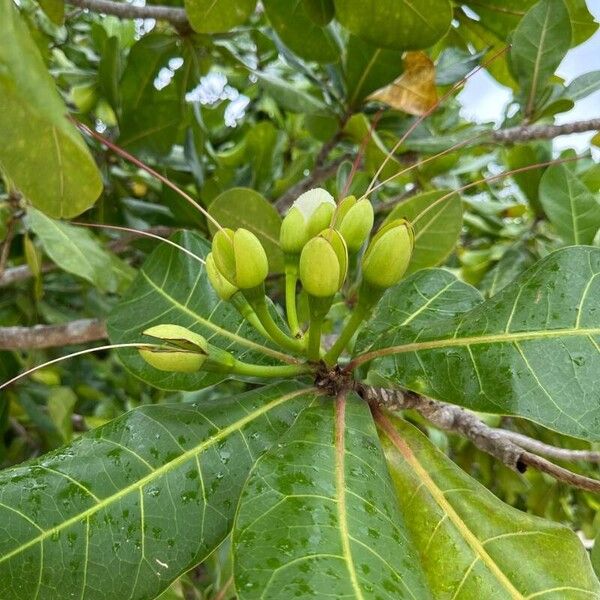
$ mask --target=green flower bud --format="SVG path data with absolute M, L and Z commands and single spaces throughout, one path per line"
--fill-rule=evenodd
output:
M 308 223 L 308 232 L 309 238 L 316 236 L 321 231 L 330 225 L 335 209 L 335 203 L 332 204 L 323 202 L 312 215 Z
M 241 228 L 234 232 L 229 229 L 218 230 L 213 239 L 212 253 L 215 267 L 220 273 L 232 286 L 243 290 L 254 288 L 263 283 L 268 274 L 268 259 L 261 243 L 255 235 L 248 230 Z
M 228 352 L 217 347 L 210 345 L 204 337 L 182 326 L 171 324 L 162 324 L 146 329 L 143 334 L 165 342 L 163 346 L 151 348 L 140 348 L 139 352 L 142 358 L 153 367 L 163 371 L 189 373 L 197 372 L 201 369 L 222 372 L 229 372 L 235 364 L 235 358 Z
M 374 212 L 370 201 L 366 198 L 358 202 L 351 196 L 343 201 L 340 205 L 340 213 L 338 219 L 339 224 L 337 228 L 346 242 L 349 252 L 354 253 L 358 251 L 365 241 L 370 233 L 374 222 Z M 345 202 L 353 198 L 355 203 Z
M 223 276 L 216 266 L 212 252 L 206 257 L 206 262 L 205 266 L 208 278 L 213 288 L 221 299 L 228 302 L 232 296 L 240 290 L 228 281 Z
M 292 209 L 298 209 L 304 218 L 307 231 L 307 240 L 315 236 L 330 225 L 331 219 L 336 207 L 335 201 L 329 192 L 321 188 L 316 188 L 303 193 L 294 203 Z
M 304 247 L 300 257 L 299 272 L 301 281 L 304 288 L 309 295 L 319 298 L 326 298 L 331 297 L 341 289 L 347 273 L 348 263 L 347 251 L 345 243 L 339 232 L 332 230 L 326 230 L 317 237 L 311 239 Z
M 240 228 L 235 232 L 233 242 L 235 259 L 236 275 L 236 285 L 241 289 L 248 289 L 256 287 L 263 283 L 268 274 L 269 268 L 268 259 L 265 251 L 260 241 L 253 233 L 246 229 Z
M 354 195 L 350 195 L 345 198 L 339 202 L 337 210 L 337 216 L 336 214 L 337 223 L 341 223 L 343 219 L 348 212 L 352 207 L 356 205 L 357 201 L 356 197 Z
M 280 232 L 280 245 L 284 253 L 289 254 L 299 254 L 302 249 L 308 240 L 308 228 L 306 219 L 302 212 L 297 208 L 293 206 L 282 221 Z
M 213 238 L 212 247 L 212 252 L 215 265 L 224 278 L 234 285 L 236 272 L 235 265 L 235 258 L 233 248 L 233 243 L 234 231 L 228 228 L 217 230 Z
M 145 335 L 168 342 L 165 346 L 153 348 L 140 348 L 139 352 L 142 358 L 149 364 L 158 370 L 172 372 L 192 373 L 200 370 L 208 358 L 208 344 L 204 337 L 178 325 L 165 324 L 152 327 L 144 331 Z
M 336 230 L 330 228 L 323 231 L 318 235 L 328 241 L 332 246 L 337 257 L 340 269 L 338 287 L 338 291 L 342 287 L 347 275 L 348 269 L 348 250 L 347 245 L 341 233 Z
M 399 282 L 408 267 L 413 249 L 414 239 L 412 228 L 406 220 L 399 219 L 393 221 L 381 229 L 372 239 L 363 258 L 362 265 L 363 278 L 368 284 L 380 288 L 390 288 Z

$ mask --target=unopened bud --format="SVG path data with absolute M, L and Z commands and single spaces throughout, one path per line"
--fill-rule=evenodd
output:
M 165 324 L 152 327 L 144 331 L 145 335 L 167 342 L 165 346 L 153 348 L 140 348 L 139 352 L 142 358 L 153 367 L 161 371 L 190 373 L 199 371 L 208 358 L 208 344 L 204 337 L 178 325 Z
M 292 207 L 283 220 L 280 231 L 280 245 L 283 252 L 287 254 L 295 255 L 299 254 L 308 240 L 308 225 L 304 215 L 298 208 Z
M 233 286 L 240 289 L 252 289 L 263 283 L 268 274 L 268 258 L 260 241 L 253 233 L 246 229 L 240 228 L 234 232 L 229 229 L 218 230 L 213 239 L 212 253 L 214 264 L 219 273 Z
M 263 283 L 268 275 L 269 267 L 267 255 L 260 241 L 253 233 L 246 229 L 241 228 L 235 231 L 233 242 L 235 258 L 236 274 L 236 279 L 235 284 L 241 289 L 248 289 L 256 287 Z
M 381 288 L 390 288 L 399 282 L 409 265 L 414 243 L 414 235 L 410 225 L 405 219 L 399 219 L 391 222 L 380 230 L 371 241 L 363 258 L 362 265 L 363 278 L 370 285 Z
M 220 299 L 227 301 L 239 290 L 236 286 L 232 285 L 221 273 L 216 266 L 212 252 L 206 257 L 206 262 L 205 267 L 207 275 L 212 287 L 216 292 Z
M 297 209 L 303 215 L 307 230 L 307 239 L 314 237 L 330 225 L 331 219 L 336 207 L 335 201 L 329 192 L 321 188 L 316 188 L 303 193 L 294 203 L 292 209 Z
M 235 363 L 235 358 L 228 352 L 212 345 L 202 336 L 182 326 L 171 324 L 162 324 L 150 328 L 144 331 L 144 335 L 163 341 L 165 345 L 152 348 L 140 348 L 139 353 L 146 362 L 155 368 L 163 371 L 189 373 L 197 372 L 202 369 L 212 371 L 229 372 Z
M 341 202 L 338 211 L 337 228 L 345 240 L 350 253 L 356 253 L 361 247 L 368 237 L 372 229 L 374 221 L 374 214 L 372 206 L 369 200 L 365 198 L 357 202 L 355 196 L 350 196 Z
M 326 230 L 317 237 L 310 240 L 305 246 L 300 257 L 299 273 L 303 287 L 309 295 L 319 298 L 326 298 L 331 297 L 340 290 L 346 277 L 348 262 L 345 243 L 339 232 L 332 230 Z

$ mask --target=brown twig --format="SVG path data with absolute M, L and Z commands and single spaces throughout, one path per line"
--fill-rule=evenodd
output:
M 532 438 L 521 433 L 504 429 L 497 429 L 497 431 L 524 449 L 535 453 L 559 460 L 570 461 L 579 461 L 596 463 L 600 463 L 600 452 L 591 450 L 583 450 L 569 449 L 553 446 Z
M 590 131 L 600 130 L 600 118 L 592 119 L 557 125 L 548 124 L 526 125 L 497 130 L 492 133 L 493 140 L 499 142 L 520 142 L 538 139 L 552 139 L 559 136 Z
M 146 19 L 150 18 L 169 22 L 180 30 L 191 30 L 184 8 L 155 5 L 138 6 L 125 2 L 117 2 L 110 0 L 68 0 L 69 4 L 82 8 L 87 9 L 93 12 L 116 16 L 125 19 Z
M 102 339 L 107 337 L 106 327 L 104 321 L 99 319 L 80 319 L 61 325 L 38 325 L 31 327 L 23 327 L 17 326 L 0 328 L 0 349 L 7 350 L 30 349 L 38 349 L 79 344 Z
M 468 439 L 478 448 L 494 457 L 513 470 L 523 473 L 529 465 L 564 483 L 593 492 L 600 493 L 600 481 L 574 473 L 528 451 L 511 439 L 504 430 L 492 428 L 485 424 L 474 414 L 460 407 L 433 400 L 410 391 L 392 390 L 357 384 L 357 392 L 369 403 L 392 410 L 414 409 L 439 429 L 461 435 Z M 568 450 L 564 450 L 562 459 Z

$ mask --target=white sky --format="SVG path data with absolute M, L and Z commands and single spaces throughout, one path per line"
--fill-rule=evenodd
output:
M 502 119 L 503 111 L 512 96 L 511 90 L 499 84 L 485 71 L 480 71 L 467 82 L 459 97 L 463 105 L 462 114 L 467 118 L 480 122 L 498 122 Z M 600 70 L 600 29 L 592 37 L 582 44 L 570 50 L 561 64 L 557 72 L 568 83 L 577 76 L 595 70 Z M 556 118 L 557 124 L 600 117 L 600 90 L 577 103 L 571 111 L 559 114 Z M 589 147 L 589 142 L 595 133 L 593 132 L 557 137 L 555 144 L 555 149 L 574 148 L 580 152 Z M 594 15 L 596 20 L 600 22 L 600 2 L 596 0 L 586 0 L 590 11 Z

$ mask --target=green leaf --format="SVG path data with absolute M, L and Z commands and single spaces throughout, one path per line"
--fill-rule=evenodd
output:
M 283 254 L 279 246 L 279 232 L 281 225 L 281 218 L 274 206 L 270 203 L 259 193 L 249 188 L 233 188 L 222 193 L 210 204 L 209 213 L 224 227 L 235 229 L 241 227 L 245 228 L 255 233 L 263 245 L 268 256 L 270 272 L 280 272 L 283 268 Z M 211 233 L 215 233 L 216 227 L 210 223 Z
M 326 115 L 330 112 L 328 108 L 322 101 L 305 91 L 273 74 L 255 71 L 254 74 L 258 79 L 258 83 L 267 92 L 271 95 L 281 108 L 294 112 L 310 115 Z
M 597 91 L 600 89 L 600 70 L 585 73 L 573 79 L 563 92 L 563 97 L 575 102 L 580 100 Z
M 302 412 L 293 426 L 255 465 L 243 490 L 233 533 L 236 586 L 240 600 L 298 598 L 307 600 L 319 597 L 369 599 L 430 598 L 423 585 L 419 563 L 405 532 L 405 525 L 399 516 L 390 479 L 368 406 L 352 393 L 348 398 L 324 398 Z
M 466 474 L 441 452 L 416 428 L 401 419 L 378 419 L 382 440 L 401 510 L 422 563 L 433 598 L 502 598 L 513 599 L 538 598 L 574 599 L 596 598 L 600 593 L 600 584 L 594 574 L 586 551 L 574 532 L 562 525 L 533 516 L 504 504 L 482 485 Z
M 71 218 L 90 208 L 103 190 L 101 176 L 84 142 L 73 125 L 66 119 L 67 109 L 62 101 L 35 45 L 12 0 L 0 0 L 0 38 L 4 41 L 0 46 L 0 129 L 5 140 L 11 140 L 10 144 L 0 144 L 0 168 L 32 204 L 50 216 Z
M 461 198 L 458 194 L 450 195 L 452 190 L 434 190 L 416 195 L 400 203 L 393 209 L 384 222 L 388 223 L 394 219 L 405 218 L 413 225 L 415 237 L 415 243 L 413 252 L 407 272 L 409 274 L 424 268 L 438 265 L 446 259 L 455 247 L 461 233 L 463 213 Z M 436 204 L 436 200 L 445 199 Z
M 321 63 L 329 63 L 338 62 L 340 51 L 337 45 L 332 31 L 315 23 L 307 11 L 305 4 L 302 0 L 263 0 L 266 13 L 273 27 L 283 42 L 295 53 L 304 59 Z
M 181 77 L 184 72 L 183 68 L 176 72 L 169 84 L 161 89 L 155 87 L 156 78 L 161 70 L 168 67 L 169 60 L 180 56 L 182 51 L 173 37 L 165 34 L 151 33 L 143 37 L 131 48 L 126 66 L 120 84 L 121 107 L 119 144 L 131 151 L 161 156 L 169 153 L 173 145 L 177 141 L 178 133 L 184 119 L 185 101 L 183 95 L 186 89 L 181 89 Z
M 475 54 L 454 47 L 450 47 L 443 50 L 438 59 L 436 65 L 436 75 L 435 79 L 436 85 L 451 85 L 461 80 L 480 63 L 480 59 L 484 56 L 485 52 L 479 52 Z
M 594 441 L 600 440 L 600 407 L 598 403 L 600 358 L 600 249 L 580 246 L 556 251 L 525 272 L 521 277 L 485 302 L 456 317 L 419 326 L 407 326 L 393 330 L 380 338 L 363 360 L 372 359 L 371 368 L 379 377 L 428 396 L 482 412 L 521 416 L 561 433 Z M 399 298 L 400 309 L 408 298 Z
M 480 304 L 484 300 L 477 289 L 457 279 L 455 275 L 443 269 L 425 269 L 414 274 L 386 292 L 376 308 L 371 318 L 361 329 L 355 345 L 355 353 L 360 354 L 382 346 L 381 342 L 389 336 L 400 335 L 403 329 L 410 325 L 415 328 L 425 326 L 437 320 L 445 320 L 453 316 L 462 314 Z
M 260 335 L 244 321 L 231 304 L 219 300 L 209 282 L 202 264 L 178 249 L 162 243 L 148 257 L 128 291 L 109 315 L 107 325 L 110 339 L 114 343 L 147 343 L 151 341 L 141 333 L 151 326 L 166 323 L 184 326 L 209 339 L 212 344 L 232 352 L 239 358 L 254 363 L 263 363 L 286 357 L 269 346 Z M 123 349 L 118 353 L 126 368 L 143 380 L 159 388 L 171 390 L 193 390 L 213 384 L 223 379 L 222 375 L 204 372 L 193 374 L 169 373 L 155 369 L 142 360 L 136 349 Z M 196 234 L 184 232 L 175 235 L 172 239 L 200 258 L 205 257 L 210 250 L 210 244 Z
M 333 0 L 302 0 L 305 10 L 308 15 L 317 25 L 324 26 L 328 24 L 334 17 L 335 11 Z
M 536 0 L 468 0 L 464 3 L 471 8 L 479 17 L 484 27 L 494 32 L 504 40 L 508 40 L 510 36 L 518 25 L 519 21 L 531 7 L 536 4 Z M 566 6 L 568 10 L 573 33 L 572 46 L 578 45 L 593 35 L 598 27 L 586 4 L 586 0 L 566 0 Z
M 87 229 L 52 219 L 35 209 L 29 207 L 27 219 L 28 226 L 37 236 L 40 241 L 45 252 L 52 261 L 62 269 L 83 278 L 98 287 L 101 291 L 116 292 L 132 281 L 135 273 L 134 269 L 104 249 L 98 240 Z
M 368 95 L 392 82 L 403 73 L 402 52 L 380 48 L 372 45 L 355 36 L 350 35 L 347 44 L 343 62 L 344 76 L 346 87 L 347 104 L 352 107 L 358 107 Z
M 53 23 L 60 26 L 64 23 L 64 17 L 65 9 L 64 0 L 38 0 L 40 6 L 44 12 Z
M 310 391 L 293 382 L 254 390 L 240 396 L 192 404 L 150 405 L 133 411 L 80 437 L 70 445 L 24 465 L 0 472 L 0 564 L 3 600 L 22 600 L 26 598 L 56 598 L 58 589 L 61 598 L 144 600 L 154 598 L 184 572 L 203 560 L 221 543 L 230 530 L 242 485 L 254 461 L 289 427 L 298 411 L 313 398 Z
M 591 244 L 597 231 L 600 227 L 600 199 L 593 194 L 566 165 L 554 165 L 545 171 L 540 184 L 540 199 L 545 213 L 554 226 L 556 230 L 566 244 Z
M 245 22 L 249 16 L 253 13 L 256 6 L 256 0 L 185 0 L 185 7 L 188 18 L 194 30 L 200 33 L 217 33 L 226 32 L 235 27 Z
M 377 46 L 399 50 L 427 48 L 442 38 L 449 28 L 452 17 L 452 9 L 448 0 L 422 0 L 417 3 L 407 0 L 334 0 L 337 19 L 354 34 Z
M 571 28 L 569 14 L 563 0 L 541 0 L 523 17 L 513 35 L 511 51 L 511 66 L 521 88 L 523 109 L 526 116 L 532 115 L 544 93 L 551 77 L 569 49 L 571 40 Z
M 48 395 L 47 404 L 48 415 L 62 438 L 63 442 L 68 442 L 71 440 L 73 431 L 72 418 L 73 411 L 77 401 L 77 396 L 73 390 L 69 387 L 59 386 L 52 389 Z

